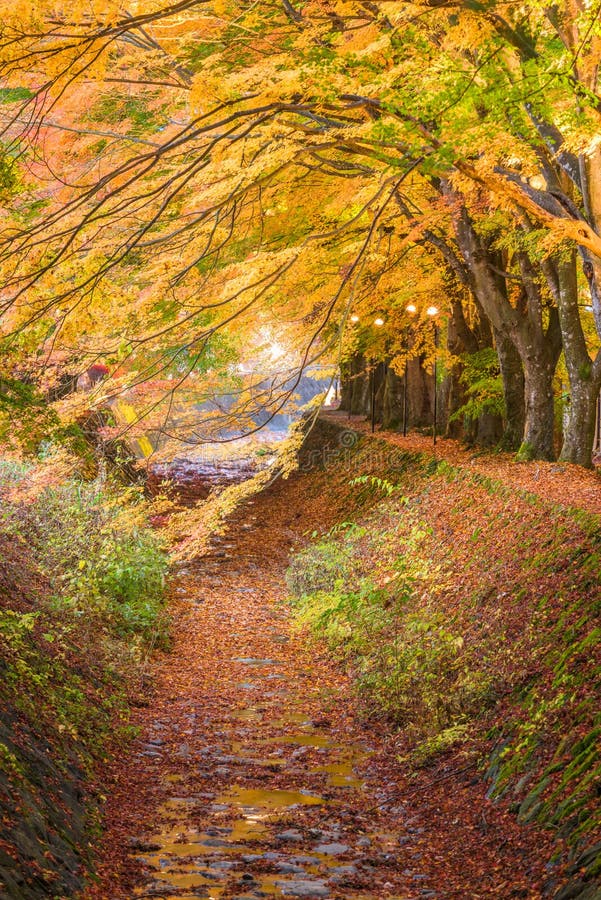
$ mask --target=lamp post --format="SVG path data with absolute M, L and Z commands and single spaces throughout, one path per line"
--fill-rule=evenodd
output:
M 348 421 L 350 422 L 352 414 L 352 408 L 353 404 L 354 394 L 355 377 L 352 370 L 352 366 L 351 364 L 350 383 L 350 394 L 349 398 Z M 360 321 L 360 317 L 356 314 L 350 316 L 350 321 L 355 325 Z
M 433 368 L 434 390 L 433 415 L 433 445 L 436 446 L 437 436 L 437 361 L 438 339 L 438 325 L 436 319 L 439 311 L 436 306 L 431 306 L 427 308 L 426 312 L 432 319 L 434 339 L 434 359 Z
M 405 348 L 407 355 L 405 361 L 403 392 L 403 436 L 406 437 L 407 433 L 407 404 L 408 394 L 407 390 L 408 374 L 408 344 L 409 326 L 406 326 L 405 331 Z M 408 304 L 406 310 L 411 316 L 415 315 L 417 311 L 417 307 L 413 304 Z
M 377 364 L 374 358 L 372 361 L 371 378 L 371 433 L 375 433 L 375 404 L 376 390 L 375 377 Z M 384 326 L 385 322 L 382 316 L 378 316 L 373 320 L 373 325 L 378 328 Z

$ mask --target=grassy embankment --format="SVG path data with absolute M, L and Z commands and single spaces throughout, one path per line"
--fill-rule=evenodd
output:
M 339 524 L 322 534 L 314 534 L 311 543 L 293 558 L 287 577 L 297 617 L 355 671 L 357 687 L 367 706 L 404 730 L 406 755 L 400 762 L 418 767 L 435 763 L 442 755 L 476 754 L 492 797 L 505 797 L 520 822 L 535 822 L 558 835 L 556 861 L 569 862 L 572 896 L 594 896 L 601 871 L 601 625 L 601 522 L 584 510 L 564 507 L 424 454 L 413 454 L 375 439 L 361 439 L 352 447 L 327 456 L 323 471 L 307 478 L 307 490 L 323 496 L 323 502 L 345 511 Z
M 96 764 L 128 737 L 128 699 L 150 648 L 165 642 L 167 625 L 163 607 L 163 583 L 166 559 L 159 541 L 144 525 L 145 503 L 134 490 L 116 493 L 108 486 L 63 478 L 43 488 L 45 470 L 4 461 L 0 465 L 0 763 L 0 895 L 10 898 L 70 897 L 81 887 L 83 863 L 96 826 L 98 801 L 91 788 Z

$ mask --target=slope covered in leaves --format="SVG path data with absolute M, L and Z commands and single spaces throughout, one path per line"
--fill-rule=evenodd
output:
M 350 666 L 367 706 L 399 727 L 397 749 L 402 760 L 428 766 L 447 754 L 458 767 L 475 754 L 490 796 L 501 800 L 522 823 L 537 823 L 556 837 L 556 846 L 548 860 L 551 872 L 570 872 L 593 897 L 599 872 L 600 809 L 599 692 L 599 517 L 574 505 L 575 491 L 562 503 L 512 485 L 511 468 L 519 481 L 524 467 L 507 466 L 507 479 L 496 478 L 492 462 L 486 474 L 374 438 L 350 439 L 351 432 L 341 432 L 351 447 L 330 456 L 318 489 L 341 495 L 346 521 L 319 535 L 293 559 L 288 577 L 299 617 Z M 349 475 L 356 472 L 361 476 L 349 485 Z
M 74 480 L 53 484 L 47 466 L 22 466 L 3 460 L 0 466 L 0 818 L 0 896 L 14 900 L 73 896 L 83 883 L 83 870 L 97 822 L 98 785 L 94 786 L 94 767 L 128 737 L 128 703 L 136 694 L 141 662 L 151 645 L 165 641 L 165 618 L 161 610 L 164 561 L 156 538 L 142 528 L 133 511 L 119 503 L 107 488 Z

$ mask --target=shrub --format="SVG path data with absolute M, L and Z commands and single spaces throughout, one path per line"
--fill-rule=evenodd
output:
M 313 543 L 292 557 L 286 575 L 286 583 L 292 595 L 299 597 L 309 596 L 316 593 L 333 591 L 338 582 L 346 584 L 350 579 L 353 571 L 352 556 L 352 551 L 338 542 L 331 540 L 323 540 L 317 543 Z
M 43 573 L 49 578 L 53 589 L 53 604 L 76 617 L 95 616 L 105 622 L 106 628 L 117 636 L 138 635 L 138 643 L 166 641 L 166 618 L 163 612 L 164 578 L 168 562 L 160 540 L 151 530 L 143 526 L 144 499 L 139 491 L 132 489 L 117 494 L 110 485 L 69 480 L 59 485 L 46 487 L 32 500 L 3 503 L 2 528 L 29 544 Z M 0 495 L 10 493 L 30 476 L 33 467 L 2 464 L 0 468 Z
M 399 533 L 395 527 L 387 528 L 388 518 L 384 515 L 369 529 L 351 526 L 342 531 L 335 529 L 326 537 L 302 550 L 292 558 L 287 578 L 300 623 L 307 625 L 356 670 L 358 688 L 371 710 L 378 709 L 388 718 L 422 739 L 432 739 L 446 731 L 458 728 L 491 694 L 490 678 L 472 667 L 461 636 L 443 614 L 430 608 L 417 589 L 431 587 L 439 571 L 419 556 L 418 549 L 429 532 L 419 521 L 405 534 L 403 552 L 399 554 Z M 402 498 L 395 501 L 394 516 L 407 501 Z
M 465 418 L 469 420 L 476 420 L 484 414 L 489 414 L 502 416 L 506 415 L 503 387 L 497 355 L 493 348 L 486 348 L 475 353 L 466 355 L 462 359 L 465 366 L 460 379 L 466 388 L 467 401 L 451 416 L 450 421 Z

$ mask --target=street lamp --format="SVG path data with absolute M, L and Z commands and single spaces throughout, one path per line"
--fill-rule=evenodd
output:
M 433 415 L 433 445 L 436 446 L 437 436 L 437 360 L 438 338 L 438 327 L 436 317 L 440 310 L 435 306 L 431 306 L 426 309 L 426 314 L 431 317 L 433 326 L 434 340 L 434 359 L 433 368 L 434 390 Z
M 407 433 L 407 393 L 408 371 L 408 333 L 409 327 L 407 326 L 405 330 L 405 348 L 407 355 L 405 361 L 405 366 L 403 390 L 403 436 L 406 437 Z M 412 316 L 417 313 L 417 308 L 413 303 L 406 305 L 406 311 Z
M 372 359 L 371 378 L 371 433 L 375 433 L 375 407 L 376 385 L 375 375 L 376 361 Z M 379 315 L 377 315 L 372 324 L 378 328 L 384 326 L 385 322 L 384 318 Z
M 352 372 L 352 366 L 351 364 L 350 387 L 349 405 L 348 414 L 348 421 L 350 422 L 352 414 L 352 410 L 354 395 L 354 376 Z M 360 319 L 359 315 L 355 313 L 350 316 L 351 323 L 355 324 L 359 323 Z

